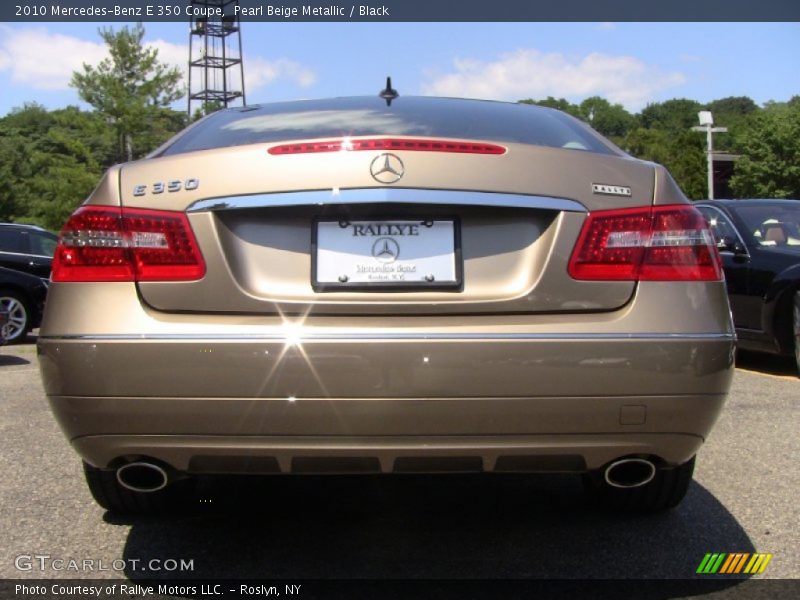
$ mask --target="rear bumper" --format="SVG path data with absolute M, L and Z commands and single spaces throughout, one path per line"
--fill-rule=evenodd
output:
M 622 456 L 636 455 L 657 457 L 665 465 L 679 465 L 695 455 L 704 441 L 701 437 L 685 434 L 619 433 L 615 434 L 471 436 L 374 436 L 370 437 L 336 436 L 218 436 L 172 435 L 105 435 L 80 437 L 73 440 L 72 445 L 85 460 L 100 468 L 117 466 L 119 457 L 148 457 L 168 464 L 180 472 L 199 474 L 357 473 L 492 472 L 582 472 L 599 468 Z
M 90 463 L 105 468 L 121 457 L 148 456 L 190 472 L 365 472 L 485 470 L 512 471 L 578 471 L 597 468 L 618 457 L 631 454 L 654 455 L 670 465 L 683 462 L 696 453 L 720 413 L 732 376 L 734 338 L 721 285 L 642 287 L 626 309 L 602 314 L 483 317 L 427 317 L 307 319 L 302 325 L 261 317 L 172 315 L 147 310 L 129 289 L 109 284 L 96 289 L 105 321 L 94 323 L 84 301 L 82 310 L 60 315 L 58 308 L 79 306 L 75 300 L 61 303 L 57 286 L 38 343 L 41 371 L 52 410 L 73 446 Z M 639 311 L 648 294 L 660 295 L 660 314 Z
M 97 466 L 108 466 L 121 456 L 146 456 L 164 461 L 177 469 L 196 472 L 361 472 L 490 470 L 587 470 L 629 454 L 653 455 L 670 464 L 682 463 L 696 453 L 719 415 L 730 380 L 732 341 L 693 338 L 654 340 L 488 340 L 457 343 L 450 340 L 301 343 L 289 349 L 267 342 L 111 341 L 43 340 L 40 344 L 40 361 L 52 409 L 64 432 L 84 459 Z

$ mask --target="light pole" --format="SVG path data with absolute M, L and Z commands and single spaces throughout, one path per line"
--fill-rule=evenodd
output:
M 708 199 L 714 199 L 713 174 L 713 133 L 720 133 L 729 131 L 726 127 L 713 127 L 713 117 L 711 111 L 700 111 L 698 114 L 700 125 L 692 127 L 692 130 L 697 131 L 705 132 L 707 137 L 707 165 Z

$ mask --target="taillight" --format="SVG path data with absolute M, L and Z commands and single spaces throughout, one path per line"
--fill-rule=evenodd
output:
M 714 281 L 722 280 L 722 273 L 718 252 L 712 235 L 702 214 L 690 205 L 668 205 L 630 209 L 591 212 L 585 222 L 570 261 L 568 270 L 573 279 L 584 280 Z
M 418 151 L 500 155 L 506 152 L 505 148 L 497 145 L 474 142 L 426 139 L 380 138 L 351 140 L 347 139 L 302 143 L 292 143 L 273 146 L 268 150 L 269 154 L 278 155 L 352 151 L 385 150 L 408 151 Z
M 186 215 L 179 212 L 93 206 L 83 206 L 74 213 L 62 229 L 53 262 L 52 281 L 57 282 L 129 281 L 180 281 L 201 279 L 205 273 L 205 264 Z

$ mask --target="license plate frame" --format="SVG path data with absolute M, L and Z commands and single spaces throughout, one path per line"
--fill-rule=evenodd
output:
M 311 259 L 311 284 L 314 292 L 336 292 L 359 291 L 382 292 L 409 292 L 442 291 L 459 292 L 463 290 L 463 264 L 461 242 L 461 220 L 456 216 L 419 217 L 415 216 L 402 215 L 400 216 L 383 216 L 374 219 L 362 218 L 344 218 L 319 217 L 312 220 Z M 385 281 L 341 281 L 319 280 L 320 224 L 334 223 L 342 229 L 358 224 L 387 225 L 391 224 L 416 225 L 422 226 L 426 223 L 451 223 L 452 228 L 452 258 L 453 279 L 428 281 L 422 279 Z M 374 259 L 369 254 L 361 253 L 364 259 Z M 382 237 L 393 237 L 388 234 Z M 342 227 L 343 222 L 346 226 Z

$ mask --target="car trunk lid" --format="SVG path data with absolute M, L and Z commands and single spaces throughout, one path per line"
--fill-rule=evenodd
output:
M 623 156 L 522 144 L 503 144 L 504 153 L 492 155 L 398 150 L 291 154 L 269 154 L 270 144 L 257 144 L 153 158 L 123 166 L 119 178 L 123 206 L 187 212 L 207 266 L 205 277 L 197 281 L 137 283 L 142 297 L 154 309 L 166 311 L 320 314 L 429 314 L 590 311 L 612 310 L 625 304 L 634 292 L 635 281 L 576 281 L 567 274 L 568 263 L 587 211 L 652 205 L 654 190 L 654 165 Z M 455 262 L 460 278 L 445 287 L 418 285 L 364 289 L 342 286 L 325 289 L 316 282 L 320 223 L 341 223 L 373 226 L 374 236 L 405 243 L 379 225 L 435 222 L 453 227 Z M 388 156 L 402 168 L 401 177 L 390 185 L 375 179 L 374 166 Z

